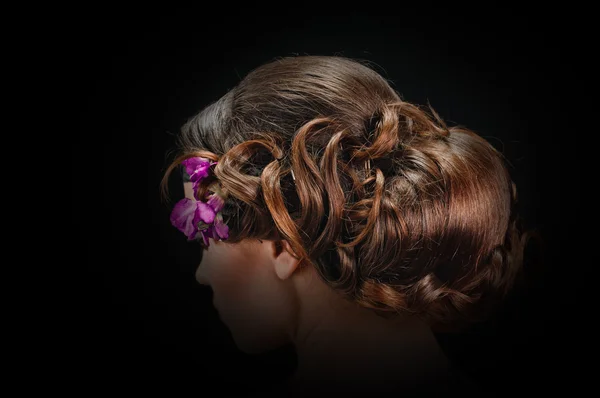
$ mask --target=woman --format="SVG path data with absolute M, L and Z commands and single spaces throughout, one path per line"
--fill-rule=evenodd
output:
M 258 354 L 291 343 L 295 345 L 299 366 L 288 386 L 289 391 L 370 394 L 460 390 L 468 388 L 439 347 L 431 329 L 482 319 L 511 288 L 519 271 L 527 235 L 518 230 L 515 211 L 516 191 L 500 153 L 482 137 L 463 127 L 448 127 L 436 113 L 404 101 L 385 79 L 363 62 L 342 57 L 322 56 L 299 56 L 279 59 L 254 69 L 235 87 L 186 123 L 179 138 L 179 155 L 168 168 L 162 182 L 165 196 L 168 178 L 176 167 L 182 167 L 186 197 L 175 205 L 170 221 L 192 240 L 198 240 L 205 250 L 196 274 L 198 282 L 212 287 L 215 306 L 241 351 Z

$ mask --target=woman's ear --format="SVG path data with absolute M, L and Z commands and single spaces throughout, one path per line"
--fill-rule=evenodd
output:
M 298 267 L 300 260 L 294 255 L 290 244 L 285 240 L 272 241 L 273 249 L 273 254 L 274 268 L 277 276 L 282 280 L 288 279 Z

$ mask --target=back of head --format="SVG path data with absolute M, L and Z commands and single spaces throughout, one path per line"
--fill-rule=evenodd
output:
M 184 125 L 179 142 L 180 155 L 170 166 L 163 181 L 163 188 L 170 173 L 185 157 L 202 156 L 218 161 L 213 173 L 228 196 L 223 213 L 230 230 L 228 241 L 234 243 L 246 239 L 286 239 L 305 266 L 313 266 L 326 283 L 349 299 L 383 314 L 416 313 L 434 322 L 476 319 L 485 313 L 486 303 L 494 302 L 508 291 L 518 273 L 527 236 L 519 230 L 515 209 L 516 192 L 502 155 L 487 141 L 467 128 L 447 126 L 434 111 L 404 101 L 383 77 L 365 63 L 343 57 L 325 56 L 299 56 L 278 59 L 256 68 L 218 101 L 208 106 Z

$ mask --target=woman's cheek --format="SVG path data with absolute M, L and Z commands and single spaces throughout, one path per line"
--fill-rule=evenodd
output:
M 213 291 L 213 300 L 215 305 L 223 309 L 234 307 L 242 307 L 252 300 L 251 289 L 253 285 L 253 279 L 254 275 L 247 268 L 247 264 L 242 263 L 242 259 L 236 256 L 235 258 L 229 258 L 219 261 L 212 261 L 207 263 L 205 271 L 200 273 L 207 273 L 206 278 L 210 281 L 210 285 Z

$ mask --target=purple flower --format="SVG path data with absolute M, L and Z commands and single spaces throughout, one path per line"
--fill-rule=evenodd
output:
M 193 188 L 194 196 L 196 196 L 199 184 L 203 179 L 209 176 L 211 166 L 217 163 L 201 157 L 193 157 L 182 161 L 182 165 L 185 166 L 186 172 L 189 176 L 190 180 L 193 184 Z
M 221 213 L 217 213 L 214 225 L 214 229 L 220 239 L 228 239 L 229 235 L 229 229 L 228 227 L 223 221 Z
M 209 237 L 216 240 L 229 238 L 229 230 L 227 225 L 223 221 L 222 215 L 220 212 L 224 206 L 224 200 L 221 192 L 217 185 L 216 190 L 206 201 L 187 198 L 182 199 L 175 205 L 170 217 L 171 223 L 188 237 L 188 240 L 193 240 L 200 237 L 198 233 L 199 232 L 207 248 L 209 245 Z M 199 157 L 193 157 L 183 161 L 182 164 L 186 168 L 186 172 L 190 177 L 190 181 L 193 182 L 194 198 L 197 198 L 197 190 L 200 182 L 209 175 L 211 166 L 218 163 Z
M 227 225 L 223 221 L 222 214 L 218 212 L 222 209 L 224 202 L 219 195 L 215 194 L 208 200 L 208 204 L 201 203 L 210 209 L 210 210 L 204 208 L 207 215 L 212 214 L 212 220 L 210 222 L 203 220 L 208 224 L 206 228 L 200 230 L 203 239 L 206 246 L 209 247 L 209 238 L 218 239 L 227 239 L 229 236 L 228 232 L 229 230 Z
M 193 221 L 197 224 L 198 222 L 202 221 L 207 224 L 213 223 L 215 218 L 216 213 L 214 209 L 208 204 L 204 202 L 198 201 L 196 202 L 197 206 L 196 213 Z
M 208 176 L 211 163 L 208 159 L 203 158 L 199 157 L 194 157 L 183 160 L 182 164 L 186 169 L 187 174 L 190 176 L 190 181 L 197 181 Z
M 221 196 L 216 193 L 212 195 L 211 195 L 207 202 L 208 205 L 217 213 L 221 211 L 224 206 L 224 201 L 221 197 Z
M 197 202 L 188 198 L 184 198 L 175 205 L 170 217 L 171 223 L 188 237 L 188 240 L 192 240 L 195 238 L 198 231 L 197 222 L 194 222 L 197 210 Z
M 172 224 L 187 236 L 189 240 L 194 240 L 199 229 L 199 224 L 212 224 L 215 220 L 216 213 L 214 209 L 206 203 L 200 201 L 196 201 L 189 198 L 184 198 L 175 205 L 170 218 Z

